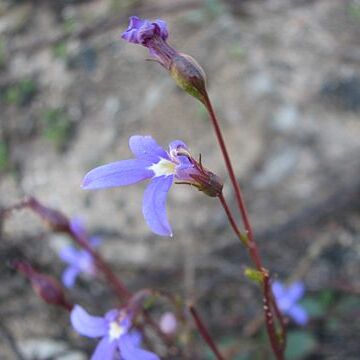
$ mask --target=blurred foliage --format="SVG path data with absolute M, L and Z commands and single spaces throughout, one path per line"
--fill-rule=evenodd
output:
M 334 300 L 334 293 L 329 290 L 325 290 L 321 292 L 317 296 L 309 297 L 301 301 L 301 305 L 305 308 L 311 318 L 316 317 L 321 317 L 325 316 L 329 308 L 333 302 Z
M 221 15 L 225 12 L 225 10 L 224 6 L 220 0 L 203 0 L 203 4 L 202 8 L 188 12 L 186 16 L 186 20 L 190 23 L 195 24 L 200 24 L 216 18 Z
M 230 49 L 229 54 L 231 57 L 237 60 L 244 60 L 247 54 L 247 50 L 239 44 L 233 44 Z
M 137 5 L 141 3 L 141 0 L 112 0 L 111 4 L 111 8 L 116 11 L 123 10 Z
M 53 109 L 49 109 L 44 112 L 41 118 L 42 128 L 42 136 L 55 144 L 57 150 L 61 151 L 65 150 L 67 144 L 73 134 L 74 127 L 74 123 L 70 119 L 67 114 L 65 110 L 61 108 L 57 108 Z
M 348 5 L 348 14 L 350 18 L 356 21 L 359 21 L 360 23 L 360 3 L 354 1 Z
M 38 87 L 34 79 L 29 78 L 25 78 L 13 84 L 6 86 L 2 93 L 1 97 L 4 102 L 11 105 L 21 106 L 25 106 L 29 104 L 34 98 L 38 91 Z
M 75 31 L 76 27 L 76 23 L 75 19 L 71 18 L 66 18 L 63 24 L 64 32 L 69 35 L 73 33 Z
M 4 141 L 0 140 L 0 171 L 2 171 L 6 170 L 9 166 L 9 153 L 7 144 Z
M 0 70 L 5 67 L 6 63 L 6 49 L 5 42 L 2 40 L 0 40 Z
M 299 331 L 292 331 L 288 333 L 286 353 L 285 351 L 285 359 L 290 360 L 300 359 L 309 354 L 315 349 L 316 345 L 316 341 L 313 335 L 309 332 L 303 331 L 297 330 Z
M 66 60 L 68 56 L 67 48 L 67 44 L 64 42 L 60 42 L 56 44 L 55 44 L 53 48 L 53 53 L 56 58 L 60 58 L 61 59 Z

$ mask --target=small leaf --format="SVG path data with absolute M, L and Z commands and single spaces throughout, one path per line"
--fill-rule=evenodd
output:
M 252 268 L 247 267 L 244 272 L 245 275 L 248 279 L 257 283 L 262 283 L 263 279 L 263 276 L 262 272 Z

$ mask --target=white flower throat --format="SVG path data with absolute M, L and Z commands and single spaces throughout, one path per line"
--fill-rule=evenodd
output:
M 121 336 L 126 332 L 124 328 L 119 325 L 116 321 L 114 321 L 110 323 L 109 334 L 110 339 L 112 340 L 117 339 Z
M 166 159 L 162 158 L 160 158 L 162 159 L 158 162 L 154 164 L 147 168 L 154 172 L 154 177 L 174 175 L 175 171 L 176 164 Z

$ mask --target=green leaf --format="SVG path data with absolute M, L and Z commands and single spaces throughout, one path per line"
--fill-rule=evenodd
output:
M 307 355 L 313 351 L 316 345 L 316 341 L 314 336 L 310 333 L 303 331 L 293 331 L 288 334 L 287 345 L 285 353 L 285 358 L 288 360 L 293 360 L 300 359 Z

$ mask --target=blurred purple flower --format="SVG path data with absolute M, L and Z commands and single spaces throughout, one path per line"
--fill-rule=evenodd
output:
M 92 276 L 96 275 L 96 267 L 94 261 L 93 256 L 85 250 L 77 248 L 71 245 L 65 247 L 60 251 L 59 256 L 63 261 L 69 264 L 69 265 L 65 270 L 62 275 L 62 281 L 65 286 L 69 288 L 73 287 L 75 283 L 77 276 L 82 273 Z M 70 222 L 70 227 L 73 233 L 77 236 L 81 238 L 87 239 L 86 229 L 81 221 L 77 218 L 72 218 Z M 92 237 L 88 240 L 90 245 L 94 248 L 100 245 L 101 241 L 98 237 Z
M 173 312 L 166 312 L 161 316 L 160 320 L 159 325 L 163 333 L 168 334 L 174 334 L 177 328 L 177 320 Z
M 132 323 L 131 314 L 123 310 L 111 310 L 102 317 L 93 316 L 89 314 L 80 305 L 75 305 L 71 313 L 71 322 L 74 329 L 81 335 L 93 338 L 101 337 L 102 338 L 98 344 L 90 360 L 115 360 L 120 358 L 122 360 L 161 360 L 156 354 L 140 348 L 141 336 L 139 332 L 131 329 Z
M 305 290 L 304 284 L 300 282 L 295 282 L 289 285 L 290 286 L 285 286 L 281 283 L 279 281 L 275 281 L 272 285 L 272 290 L 280 311 L 285 314 L 292 318 L 298 325 L 305 325 L 308 321 L 308 315 L 306 311 L 302 306 L 296 303 L 304 296 Z
M 169 144 L 169 153 L 160 147 L 151 136 L 144 136 L 136 135 L 129 138 L 129 146 L 136 158 L 112 163 L 98 167 L 92 170 L 85 175 L 82 185 L 84 189 L 95 189 L 130 185 L 146 179 L 151 179 L 150 183 L 146 189 L 144 194 L 143 205 L 143 214 L 148 225 L 154 233 L 163 236 L 172 236 L 172 231 L 166 215 L 166 200 L 167 194 L 174 180 L 195 186 L 200 190 L 205 192 L 208 196 L 217 196 L 219 191 L 221 192 L 222 184 L 216 181 L 218 179 L 215 175 L 208 171 L 192 158 L 186 145 L 183 141 L 175 140 Z

